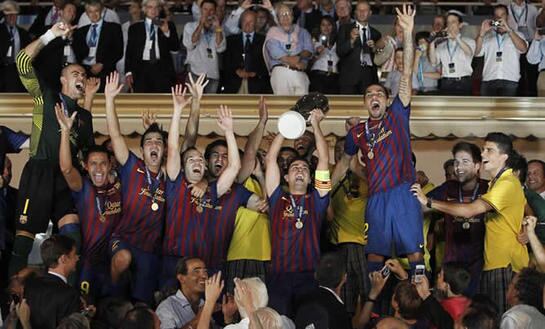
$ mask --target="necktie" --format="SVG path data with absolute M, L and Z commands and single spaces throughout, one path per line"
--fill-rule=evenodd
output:
M 53 14 L 51 16 L 51 25 L 54 25 L 57 21 L 59 16 L 58 9 L 55 7 L 53 7 Z
M 150 54 L 150 60 L 151 62 L 155 62 L 157 61 L 155 43 L 155 35 L 156 37 L 155 30 L 153 24 L 150 24 L 150 28 L 149 35 L 151 43 Z
M 246 39 L 244 49 L 244 55 L 245 53 L 244 60 L 244 70 L 249 72 L 250 70 L 250 60 L 251 40 L 251 36 L 248 32 L 246 35 Z
M 361 38 L 362 43 L 362 47 L 365 53 L 369 52 L 368 51 L 367 40 L 367 29 L 366 27 L 362 27 L 362 40 Z
M 97 24 L 92 24 L 91 34 L 90 36 L 89 43 L 89 47 L 96 47 L 98 38 L 97 29 Z
M 9 55 L 10 55 L 7 59 L 8 64 L 10 64 L 14 63 L 15 53 L 15 42 L 14 37 L 15 39 L 14 31 L 14 27 L 10 26 L 7 26 L 10 34 L 10 45 L 11 51 Z

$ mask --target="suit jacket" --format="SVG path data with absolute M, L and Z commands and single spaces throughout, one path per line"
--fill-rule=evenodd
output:
M 98 45 L 96 53 L 96 63 L 103 63 L 103 69 L 99 76 L 106 76 L 111 72 L 115 70 L 116 63 L 123 57 L 123 37 L 121 27 L 119 24 L 112 23 L 103 21 L 99 37 Z M 89 48 L 87 44 L 87 34 L 92 25 L 87 25 L 77 29 L 74 33 L 72 46 L 78 62 L 82 63 L 89 53 Z
M 320 10 L 313 8 L 311 12 L 305 14 L 305 18 L 304 27 L 311 35 L 314 35 L 314 33 L 319 33 L 320 22 L 322 17 Z M 301 15 L 301 11 L 296 7 L 294 7 L 293 10 L 294 20 L 294 22 L 296 25 L 298 20 Z
M 125 73 L 131 72 L 136 75 L 143 62 L 143 53 L 145 46 L 146 38 L 145 21 L 133 23 L 129 28 L 127 45 L 125 59 Z M 168 22 L 169 26 L 170 34 L 168 38 L 163 33 L 160 28 L 157 31 L 160 58 L 158 62 L 159 67 L 167 74 L 174 74 L 174 68 L 170 51 L 179 51 L 179 46 L 178 37 L 174 23 Z
M 352 29 L 356 26 L 356 22 L 342 25 L 339 30 L 337 37 L 336 48 L 339 59 L 338 67 L 339 69 L 339 79 L 347 83 L 356 83 L 359 79 L 360 71 L 355 69 L 361 65 L 360 56 L 361 51 L 367 49 L 371 56 L 371 62 L 373 63 L 374 55 L 367 45 L 362 45 L 360 38 L 357 38 L 354 43 L 353 48 L 350 42 L 350 36 Z M 368 25 L 370 28 L 370 35 L 372 40 L 376 43 L 381 37 L 381 33 L 374 28 Z M 374 70 L 374 74 L 376 74 L 376 66 L 372 64 Z
M 236 70 L 244 67 L 243 51 L 244 53 L 243 33 L 227 36 L 227 51 L 223 53 L 224 81 L 225 93 L 237 93 L 240 88 L 242 80 L 236 73 Z M 254 33 L 249 60 L 250 60 L 249 69 L 252 72 L 256 72 L 256 77 L 248 79 L 248 88 L 250 93 L 269 93 L 271 88 L 269 74 L 265 64 L 262 52 L 265 36 Z
M 297 308 L 295 322 L 298 329 L 306 328 L 308 325 L 313 324 L 316 329 L 326 328 L 345 329 L 351 329 L 352 327 L 350 316 L 347 312 L 345 307 L 333 294 L 333 293 L 319 286 L 316 290 L 300 299 Z
M 26 283 L 25 288 L 24 295 L 30 308 L 31 318 L 31 327 L 34 329 L 55 329 L 61 320 L 65 317 L 80 310 L 80 300 L 79 292 L 75 289 L 67 284 L 58 277 L 49 273 L 43 276 L 31 279 Z
M 4 24 L 0 24 L 0 65 L 6 65 L 6 61 L 5 63 L 7 52 L 11 44 L 10 41 L 10 35 L 7 26 Z M 20 49 L 25 48 L 30 42 L 30 36 L 28 32 L 24 29 L 18 26 L 16 26 L 19 35 L 20 41 Z M 15 58 L 17 54 L 14 53 L 13 56 Z

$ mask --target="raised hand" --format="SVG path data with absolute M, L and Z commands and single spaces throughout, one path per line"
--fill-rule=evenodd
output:
M 195 99 L 200 100 L 202 97 L 204 93 L 204 89 L 208 83 L 210 81 L 206 80 L 205 82 L 206 76 L 206 74 L 204 74 L 200 75 L 196 81 L 193 80 L 192 74 L 189 74 L 189 78 L 190 82 L 188 84 L 186 81 L 186 85 L 189 90 L 191 94 Z
M 217 121 L 218 125 L 224 132 L 225 133 L 229 132 L 233 132 L 233 122 L 232 113 L 230 109 L 226 106 L 222 105 L 221 104 L 218 110 L 218 117 Z
M 147 111 L 142 111 L 141 115 L 142 119 L 143 128 L 147 130 L 152 124 L 156 123 L 157 119 L 157 113 L 155 112 L 153 112 L 148 109 Z
M 222 291 L 224 286 L 224 282 L 221 279 L 221 271 L 206 280 L 205 289 L 205 300 L 215 304 L 221 294 Z
M 322 110 L 317 108 L 311 111 L 308 120 L 311 124 L 313 127 L 317 125 L 322 121 L 325 116 Z
M 182 84 L 179 84 L 174 87 L 171 87 L 172 98 L 173 100 L 174 109 L 177 110 L 181 111 L 185 106 L 191 102 L 192 97 L 190 96 L 186 97 L 186 93 L 187 89 L 184 89 Z
M 410 5 L 404 4 L 401 11 L 397 8 L 396 7 L 396 12 L 399 24 L 403 30 L 404 32 L 408 32 L 412 33 L 412 32 L 414 28 L 414 19 L 416 12 Z
M 100 79 L 95 77 L 91 77 L 86 80 L 85 90 L 85 94 L 88 95 L 92 94 L 96 94 L 100 86 Z
M 259 102 L 259 117 L 260 121 L 265 122 L 267 122 L 268 118 L 268 108 L 266 102 L 266 98 L 265 100 L 264 96 L 261 96 Z
M 534 232 L 537 224 L 537 217 L 533 216 L 525 216 L 523 220 L 523 225 L 526 225 L 528 232 Z
M 487 19 L 482 22 L 480 32 L 481 37 L 485 37 L 483 36 L 492 29 L 491 23 L 492 21 L 493 20 Z
M 110 98 L 111 99 L 116 97 L 120 92 L 124 85 L 119 83 L 119 74 L 117 71 L 113 71 L 106 79 L 106 83 L 104 93 L 106 98 Z
M 273 6 L 271 1 L 269 0 L 263 0 L 262 4 L 260 6 L 270 11 L 273 9 Z
M 369 298 L 375 299 L 379 296 L 383 289 L 389 277 L 389 276 L 385 277 L 384 278 L 380 272 L 371 272 L 373 273 L 369 273 L 370 282 L 371 284 L 371 288 L 369 294 Z
M 255 310 L 252 293 L 251 292 L 243 281 L 238 278 L 234 278 L 235 288 L 235 295 L 237 296 L 237 300 L 239 300 L 242 306 L 246 311 L 248 315 L 252 314 Z
M 55 103 L 55 112 L 59 126 L 60 126 L 62 131 L 70 131 L 72 127 L 76 117 L 77 113 L 76 111 L 72 113 L 73 114 L 69 117 L 65 114 L 64 107 L 65 106 L 61 103 L 57 103 L 56 105 Z
M 54 24 L 50 29 L 56 37 L 65 36 L 72 32 L 76 27 L 77 26 L 72 26 L 63 22 L 59 22 L 55 24 Z

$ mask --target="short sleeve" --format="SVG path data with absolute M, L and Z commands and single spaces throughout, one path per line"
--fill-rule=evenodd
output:
M 246 206 L 249 199 L 253 193 L 251 192 L 243 186 L 239 184 L 236 184 L 233 192 L 236 193 L 238 204 L 242 206 Z
M 409 103 L 407 106 L 404 106 L 399 96 L 396 96 L 390 106 L 389 112 L 393 114 L 399 114 L 403 116 L 404 118 L 408 120 L 410 116 L 410 113 L 411 107 Z
M 488 203 L 497 213 L 501 213 L 505 208 L 512 204 L 512 189 L 515 187 L 511 181 L 504 179 L 499 179 L 488 192 L 481 197 L 484 201 Z
M 136 156 L 132 151 L 129 151 L 129 155 L 125 164 L 121 165 L 119 170 L 120 174 L 120 179 L 123 183 L 127 184 L 130 177 L 132 171 L 137 164 L 139 159 Z
M 269 198 L 269 205 L 273 208 L 279 200 L 281 198 L 283 190 L 282 191 L 282 186 L 279 184 L 273 192 Z
M 355 126 L 350 130 L 346 136 L 345 140 L 344 151 L 347 154 L 351 156 L 355 155 L 358 151 L 359 147 L 355 139 L 356 129 L 359 126 Z
M 426 194 L 426 196 L 431 198 L 435 200 L 444 201 L 448 200 L 447 199 L 448 182 L 446 182 L 441 185 L 435 188 Z

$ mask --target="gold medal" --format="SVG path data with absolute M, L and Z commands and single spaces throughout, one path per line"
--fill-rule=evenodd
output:
M 295 224 L 296 229 L 300 230 L 302 229 L 304 225 L 302 221 L 298 220 L 297 221 Z
M 196 210 L 198 213 L 202 213 L 204 209 L 203 208 L 201 205 L 199 205 L 196 207 Z
M 367 154 L 368 157 L 371 161 L 374 157 L 374 153 L 371 149 Z
M 156 211 L 160 208 L 159 207 L 158 203 L 154 202 L 153 202 L 151 206 L 151 210 L 155 212 Z

